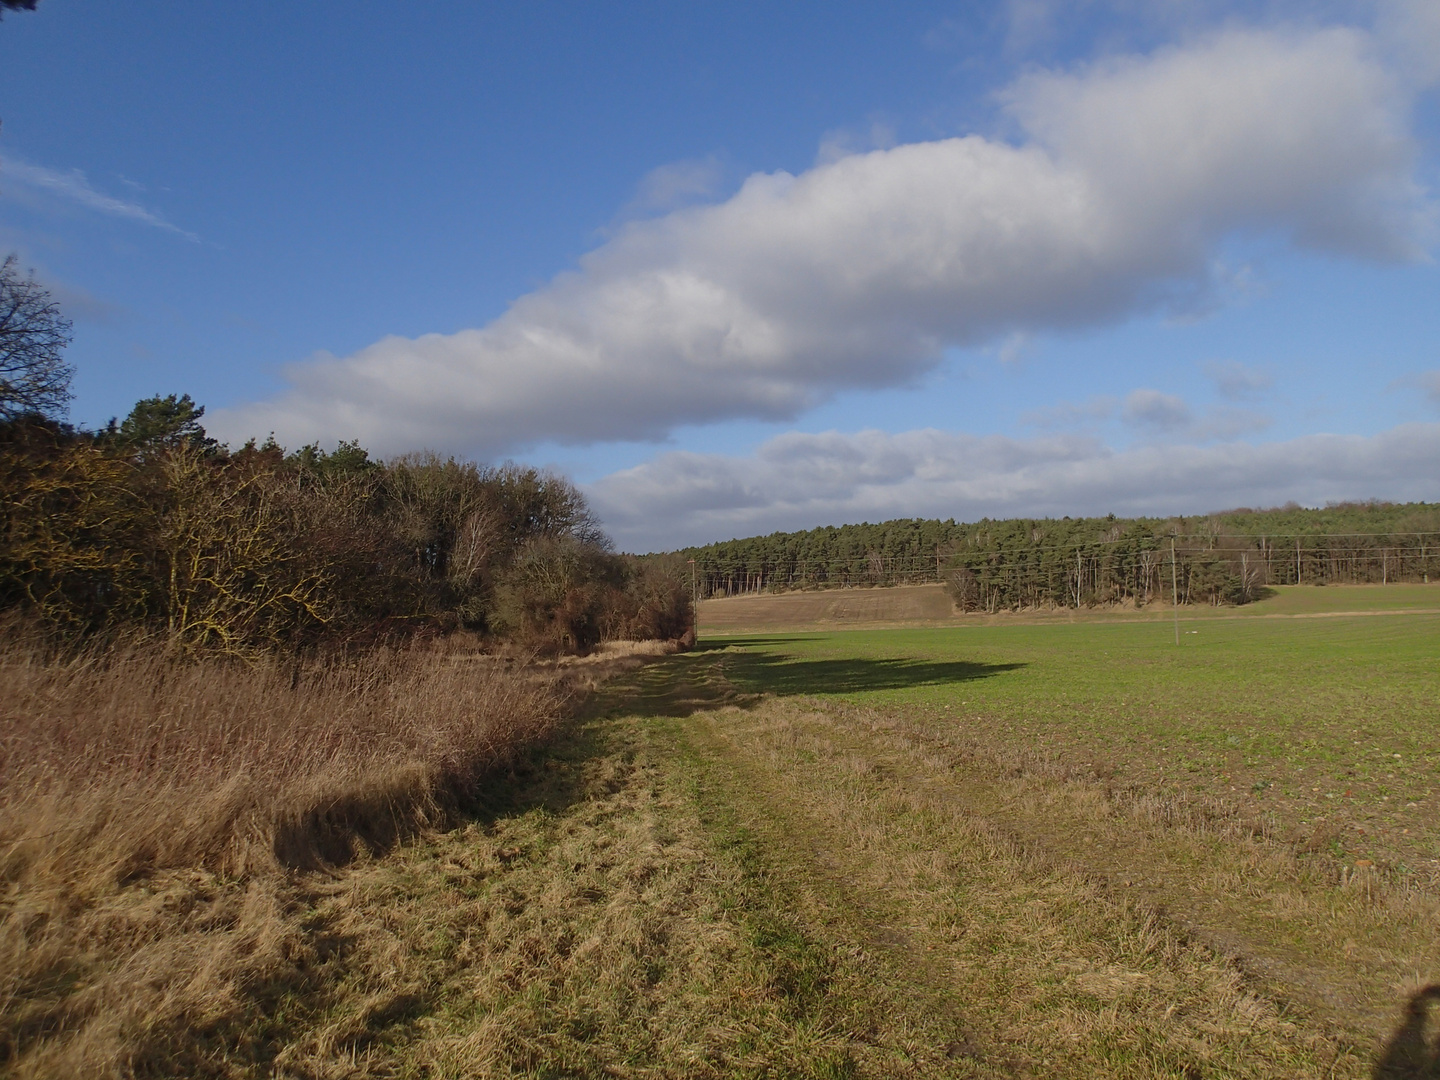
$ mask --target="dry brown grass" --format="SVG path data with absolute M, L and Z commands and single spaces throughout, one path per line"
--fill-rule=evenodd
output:
M 315 906 L 330 932 L 359 941 L 347 977 L 351 990 L 276 1062 L 283 1074 L 344 1077 L 422 1076 L 432 1078 L 574 1077 L 721 1078 L 744 1077 L 848 1077 L 845 1003 L 866 972 L 848 970 L 776 908 L 766 871 L 700 817 L 673 743 L 627 724 L 600 722 L 548 758 L 541 777 L 525 784 L 524 805 L 489 822 L 477 822 L 399 849 L 391 858 L 358 866 Z
M 463 655 L 448 663 L 433 649 L 375 653 L 353 662 L 303 666 L 282 662 L 176 664 L 154 649 L 136 648 L 53 662 L 16 647 L 0 657 L 0 1066 L 18 1075 L 229 1074 L 273 1054 L 276 1001 L 294 999 L 290 1012 L 311 1010 L 328 946 L 307 930 L 303 869 L 322 870 L 387 849 L 399 839 L 443 822 L 475 796 L 482 779 L 554 729 L 570 693 L 563 672 Z

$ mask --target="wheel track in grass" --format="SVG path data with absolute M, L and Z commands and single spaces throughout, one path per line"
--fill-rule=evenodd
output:
M 971 1057 L 999 1075 L 1356 1076 L 1365 1074 L 1368 1051 L 1324 1018 L 1283 1004 L 1276 982 L 1263 984 L 1154 911 L 1147 897 L 1116 890 L 1072 862 L 1058 861 L 995 825 L 988 813 L 1002 808 L 987 799 L 957 800 L 954 764 L 885 729 L 869 733 L 838 723 L 826 704 L 746 695 L 723 689 L 724 658 L 689 658 L 669 674 L 684 679 L 684 669 L 707 672 L 709 701 L 673 689 L 649 699 L 683 702 L 684 722 L 670 729 L 803 895 L 804 920 L 820 933 L 883 958 L 896 1002 L 930 1002 L 929 1009 L 955 1017 L 948 1053 Z M 956 877 L 982 872 L 990 882 L 977 898 Z M 956 940 L 945 918 L 964 920 L 964 911 L 983 912 Z M 1006 913 L 1007 889 L 1016 910 L 1035 914 L 1031 924 Z
M 812 703 L 861 753 L 880 737 L 911 743 L 941 771 L 922 781 L 963 813 L 978 817 L 1049 864 L 1058 864 L 1150 905 L 1188 933 L 1270 981 L 1270 992 L 1313 1010 L 1362 1041 L 1388 1028 L 1405 993 L 1440 966 L 1440 940 L 1428 930 L 1440 920 L 1440 902 L 1428 892 L 1396 885 L 1378 870 L 1356 870 L 1278 837 L 1237 806 L 1212 798 L 1195 800 L 1174 792 L 1155 793 L 1133 785 L 1118 787 L 1052 760 L 1025 762 L 1014 755 L 991 754 L 971 741 L 953 741 L 895 712 L 871 712 L 826 702 Z M 1338 950 L 1329 932 L 1341 930 Z M 1390 920 L 1373 915 L 1388 908 Z
M 795 800 L 817 762 L 795 757 L 788 773 L 755 761 L 756 749 L 743 750 L 747 738 L 767 746 L 763 722 L 746 728 L 745 718 L 767 717 L 794 730 L 796 709 L 807 716 L 809 736 L 828 744 L 828 756 L 850 756 L 859 772 L 893 789 L 943 804 L 960 819 L 977 825 L 1039 870 L 1067 877 L 1107 902 L 1135 911 L 1191 947 L 1224 955 L 1249 989 L 1272 1005 L 1307 1038 L 1335 1048 L 1321 1075 L 1360 1075 L 1400 1017 L 1406 994 L 1440 968 L 1436 897 L 1394 888 L 1377 874 L 1333 880 L 1334 868 L 1278 838 L 1255 835 L 1249 823 L 1206 807 L 1182 805 L 1171 795 L 1112 791 L 1102 782 L 1075 778 L 1078 770 L 1028 770 L 906 725 L 900 709 L 888 714 L 827 701 L 760 697 L 734 692 L 728 706 L 692 714 L 691 739 L 704 733 L 704 754 L 734 770 L 743 759 L 743 798 L 769 809 L 750 811 L 775 844 L 791 848 L 807 873 L 829 881 L 832 896 L 864 877 L 853 851 L 835 840 L 786 844 L 785 836 L 812 837 L 815 826 Z M 897 920 L 872 900 L 852 899 L 858 925 L 870 927 L 869 943 L 901 954 L 915 949 L 907 934 L 887 931 Z M 707 663 L 712 686 L 723 680 L 724 655 Z M 911 971 L 931 970 L 932 964 L 906 962 Z

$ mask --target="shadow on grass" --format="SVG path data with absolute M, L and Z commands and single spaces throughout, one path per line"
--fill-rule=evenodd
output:
M 729 664 L 732 677 L 742 684 L 760 691 L 781 695 L 842 694 L 948 685 L 988 678 L 1025 667 L 1025 663 L 983 663 L 967 661 L 937 661 L 897 658 L 800 659 L 768 653 L 741 653 L 732 657 Z
M 542 807 L 556 813 L 584 795 L 583 766 L 613 748 L 603 719 L 613 716 L 684 718 L 695 713 L 728 707 L 753 708 L 768 694 L 783 696 L 854 693 L 948 685 L 988 678 L 1025 667 L 1024 663 L 989 663 L 888 658 L 798 659 L 784 653 L 763 650 L 808 639 L 804 635 L 743 638 L 703 643 L 691 651 L 648 664 L 602 687 L 554 737 L 518 760 L 510 770 L 487 780 L 465 810 L 481 822 Z
M 923 660 L 908 658 L 799 658 L 771 649 L 810 639 L 811 635 L 738 638 L 700 643 L 693 651 L 645 668 L 610 695 L 612 710 L 630 715 L 684 717 L 700 711 L 732 706 L 748 708 L 758 703 L 766 693 L 783 696 L 856 693 L 950 685 L 992 677 L 1022 668 L 1026 664 Z
M 1411 997 L 1406 1009 L 1406 1018 L 1393 1034 L 1372 1073 L 1374 1080 L 1433 1080 L 1440 1077 L 1440 1033 L 1428 1038 L 1426 1030 L 1430 1003 L 1440 1003 L 1440 983 L 1423 988 Z
M 614 751 L 613 740 L 596 718 L 593 703 L 587 703 L 572 721 L 562 724 L 552 736 L 519 755 L 508 769 L 498 770 L 482 781 L 470 795 L 462 809 L 462 817 L 489 827 L 499 820 L 538 810 L 556 814 L 589 797 L 593 784 L 587 766 Z

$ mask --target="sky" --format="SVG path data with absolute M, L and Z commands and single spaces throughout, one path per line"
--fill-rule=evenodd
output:
M 1244 3 L 1142 0 L 751 4 L 386 2 L 220 5 L 47 0 L 0 20 L 0 253 L 15 252 L 74 320 L 74 423 L 98 426 L 150 394 L 187 393 L 206 406 L 206 427 L 232 445 L 271 434 L 288 448 L 356 439 L 382 457 L 423 451 L 554 468 L 580 484 L 621 550 L 646 551 L 775 531 L 890 518 L 1167 514 L 1351 499 L 1440 500 L 1440 3 L 1427 0 Z

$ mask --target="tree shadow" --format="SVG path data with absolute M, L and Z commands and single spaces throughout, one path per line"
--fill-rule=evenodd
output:
M 612 751 L 615 745 L 604 721 L 608 715 L 682 719 L 696 713 L 730 707 L 754 708 L 769 695 L 783 696 L 846 693 L 950 685 L 987 678 L 1025 667 L 1024 663 L 982 663 L 966 661 L 930 661 L 910 659 L 797 659 L 783 653 L 757 650 L 806 640 L 808 635 L 743 638 L 703 644 L 694 649 L 647 664 L 599 689 L 580 709 L 573 722 L 564 725 L 552 737 L 489 778 L 466 801 L 463 814 L 484 824 L 539 808 L 558 813 L 589 794 L 594 781 L 586 775 L 586 764 Z
M 760 700 L 760 695 L 735 684 L 730 676 L 736 654 L 723 652 L 727 645 L 701 647 L 642 668 L 630 679 L 614 687 L 615 693 L 600 692 L 595 708 L 633 716 L 683 718 L 694 713 L 732 706 L 749 707 Z
M 811 640 L 822 635 L 822 631 L 811 634 L 794 634 L 779 636 L 749 636 L 707 640 L 700 641 L 690 650 L 690 654 L 724 651 L 736 646 L 771 646 L 792 644 L 800 641 Z
M 1434 1039 L 1427 1037 L 1427 1026 L 1430 1001 L 1440 1004 L 1440 984 L 1433 984 L 1422 989 L 1412 996 L 1407 1005 L 1405 1019 L 1392 1035 L 1372 1073 L 1373 1080 L 1440 1080 L 1440 1038 Z
M 986 663 L 967 661 L 936 661 L 900 658 L 797 659 L 769 653 L 741 653 L 730 660 L 731 672 L 737 681 L 763 691 L 783 696 L 817 694 L 856 693 L 950 685 L 988 678 L 1026 667 L 1025 663 Z

